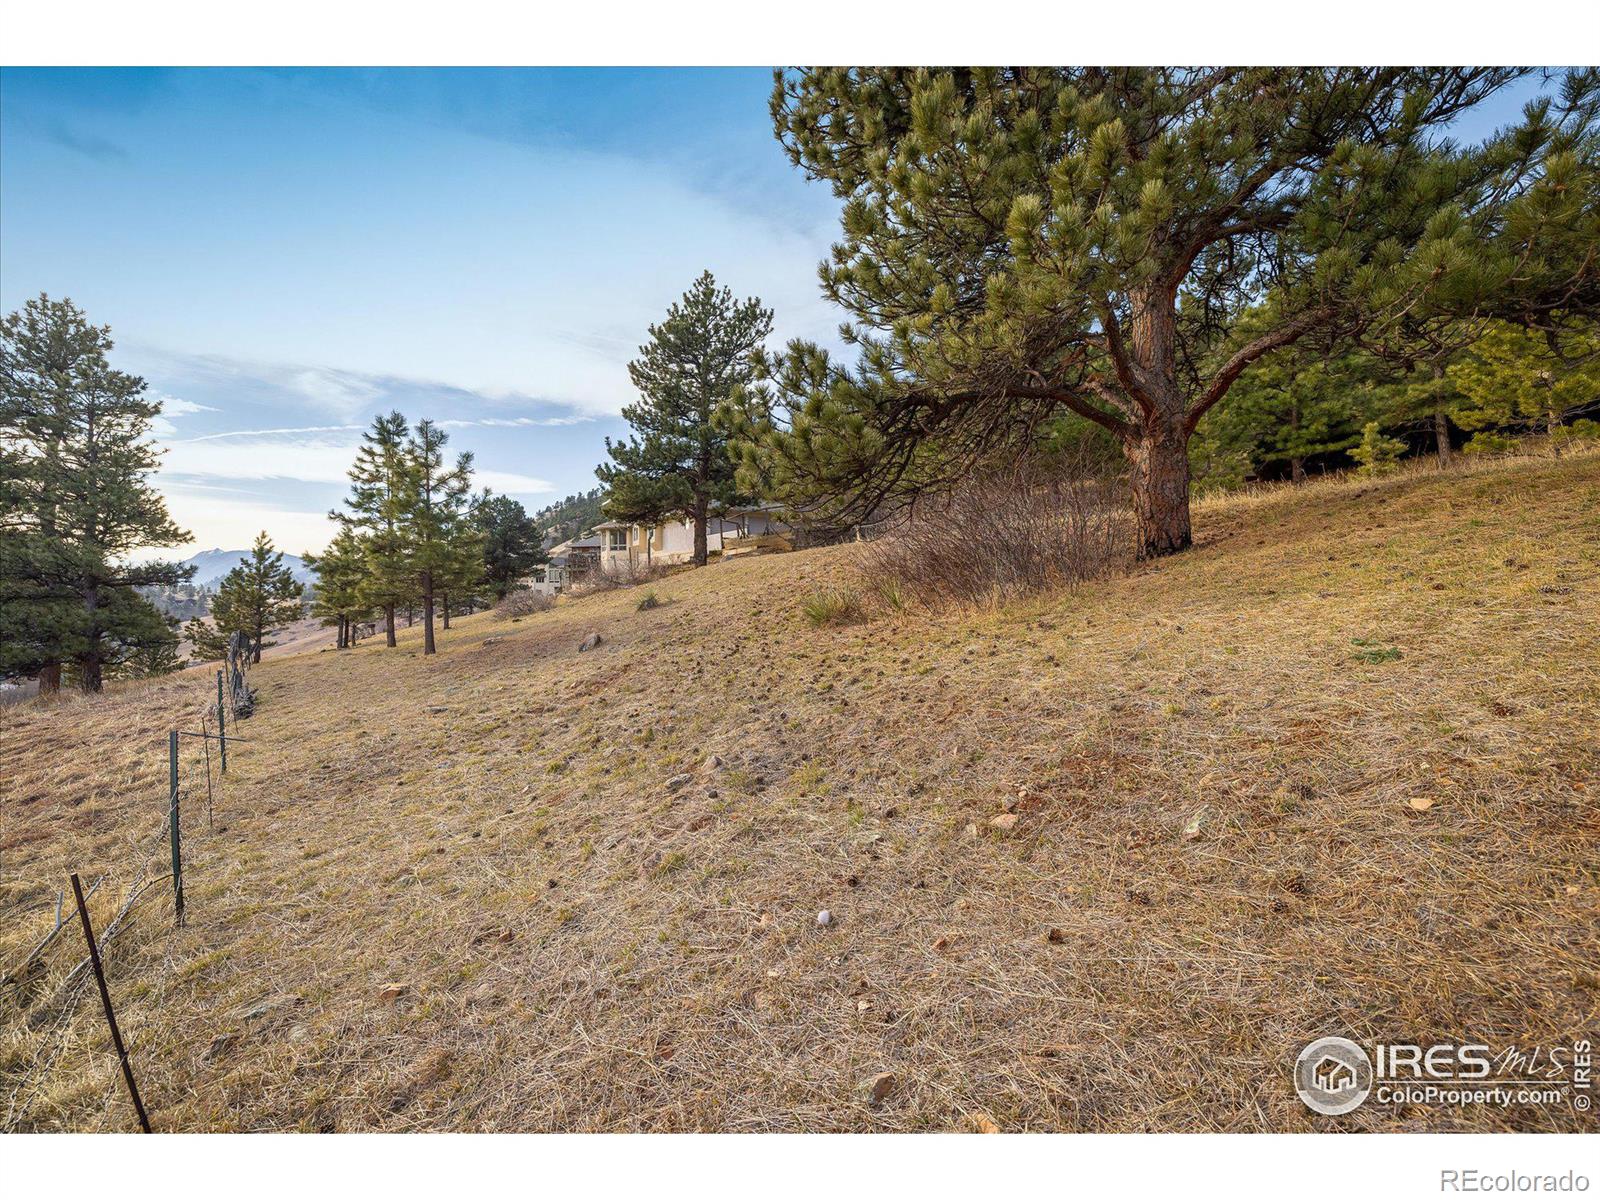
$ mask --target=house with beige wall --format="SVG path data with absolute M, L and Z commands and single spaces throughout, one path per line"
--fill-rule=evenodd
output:
M 693 519 L 676 519 L 651 526 L 609 520 L 596 526 L 594 531 L 600 538 L 599 565 L 604 571 L 657 565 L 670 565 L 691 561 L 694 553 L 695 530 Z M 740 543 L 769 534 L 787 532 L 790 527 L 778 519 L 773 508 L 765 505 L 731 510 L 723 516 L 708 519 L 706 539 L 708 553 L 724 553 L 738 548 Z

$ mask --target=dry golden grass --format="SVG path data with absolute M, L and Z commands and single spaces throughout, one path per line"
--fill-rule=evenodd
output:
M 1313 1117 L 1292 1094 L 1293 1056 L 1314 1036 L 1551 1045 L 1595 1026 L 1599 999 L 1600 457 L 1588 456 L 1320 485 L 1201 504 L 1194 551 L 1076 591 L 989 611 L 816 629 L 798 599 L 841 578 L 855 547 L 734 561 L 655 582 L 661 606 L 641 613 L 627 589 L 512 621 L 489 613 L 461 620 L 426 660 L 417 641 L 269 660 L 254 675 L 262 698 L 217 801 L 218 828 L 191 823 L 187 929 L 153 901 L 111 953 L 111 977 L 152 1117 L 160 1129 L 761 1130 L 1022 1130 L 1593 1129 L 1570 1109 L 1362 1109 L 1343 1119 Z M 205 705 L 209 680 L 192 674 L 86 701 L 0 712 L 2 963 L 39 936 L 69 866 L 90 877 L 160 827 L 164 728 Z M 119 1130 L 131 1119 L 90 997 L 23 1127 Z M 35 1034 L 0 997 L 0 1088 L 14 1088 Z M 884 1071 L 896 1082 L 878 1104 L 859 1085 Z M 1021 793 L 1010 835 L 988 823 Z

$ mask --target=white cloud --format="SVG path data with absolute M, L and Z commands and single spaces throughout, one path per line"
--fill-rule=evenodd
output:
M 161 438 L 171 438 L 179 431 L 169 418 L 188 415 L 200 412 L 214 412 L 218 409 L 159 392 L 153 392 L 151 398 L 161 405 L 161 413 L 150 420 L 150 429 L 154 435 Z
M 221 480 L 289 480 L 308 483 L 344 484 L 361 442 L 355 438 L 279 438 L 271 435 L 302 431 L 248 431 L 166 443 L 168 452 L 161 467 L 168 475 Z M 551 481 L 516 472 L 476 468 L 473 473 L 473 485 L 508 494 L 535 495 L 554 492 Z
M 382 389 L 375 383 L 356 374 L 320 368 L 307 368 L 294 373 L 287 381 L 289 386 L 326 410 L 345 417 L 358 415 L 382 394 Z
M 178 525 L 194 534 L 195 540 L 180 547 L 157 548 L 141 551 L 137 557 L 187 557 L 196 546 L 248 547 L 258 532 L 265 529 L 279 548 L 293 554 L 324 549 L 336 530 L 324 512 L 297 511 L 263 503 L 219 497 L 214 489 L 167 482 L 159 487 L 166 499 L 169 512 Z
M 501 493 L 531 495 L 551 493 L 555 490 L 553 484 L 549 481 L 516 473 L 491 470 L 473 470 L 473 483 Z
M 158 392 L 152 397 L 160 403 L 163 417 L 171 417 L 189 415 L 200 412 L 214 412 L 218 409 L 181 398 Z
M 260 480 L 281 479 L 317 483 L 344 483 L 360 442 L 355 439 L 274 440 L 270 437 L 260 436 L 239 440 L 212 438 L 171 442 L 161 468 L 169 474 L 239 480 Z

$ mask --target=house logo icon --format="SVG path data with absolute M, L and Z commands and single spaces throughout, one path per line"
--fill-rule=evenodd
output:
M 1308 1108 L 1323 1115 L 1336 1116 L 1351 1112 L 1367 1099 L 1372 1087 L 1373 1075 L 1371 1063 L 1365 1051 L 1350 1039 L 1339 1037 L 1325 1037 L 1312 1042 L 1301 1051 L 1295 1063 L 1294 1078 L 1296 1091 Z

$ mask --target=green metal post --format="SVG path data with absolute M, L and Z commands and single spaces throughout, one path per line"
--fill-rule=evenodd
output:
M 217 673 L 217 684 L 220 757 L 220 769 L 222 773 L 226 773 L 227 763 L 225 715 L 223 673 L 220 668 Z
M 178 758 L 179 733 L 174 730 L 169 733 L 170 830 L 171 834 L 171 854 L 174 889 L 176 922 L 181 927 L 184 923 L 184 904 L 180 840 L 180 814 Z

